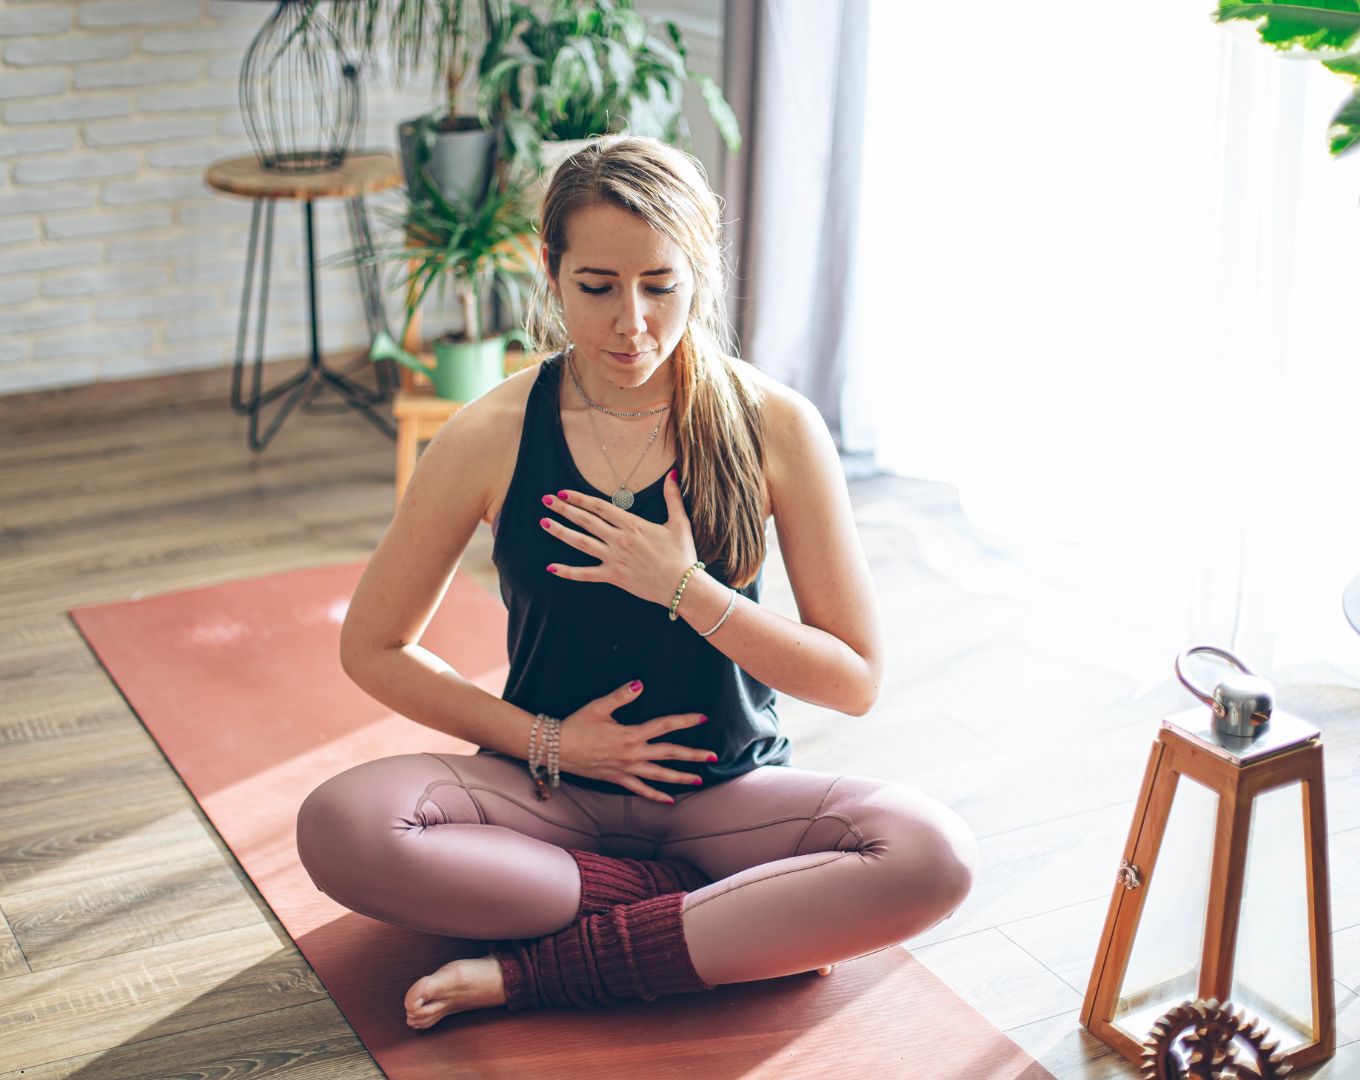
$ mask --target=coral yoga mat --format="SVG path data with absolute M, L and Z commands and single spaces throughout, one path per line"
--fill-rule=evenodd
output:
M 828 978 L 805 975 L 596 1010 L 550 1010 L 512 1015 L 499 1008 L 459 1014 L 422 1033 L 406 1028 L 401 998 L 412 981 L 455 956 L 485 955 L 486 943 L 441 938 L 392 927 L 345 910 L 314 888 L 297 858 L 294 841 L 295 811 L 308 792 L 326 778 L 362 761 L 390 754 L 425 751 L 472 753 L 475 747 L 396 716 L 353 685 L 338 666 L 338 631 L 364 564 L 350 563 L 75 609 L 70 613 L 90 645 L 388 1077 L 399 1080 L 445 1077 L 631 1080 L 656 1077 L 781 1078 L 867 1075 L 935 1080 L 1039 1080 L 1051 1075 L 899 947 L 840 964 Z M 505 612 L 498 598 L 458 574 L 422 642 L 487 691 L 500 694 L 506 673 Z

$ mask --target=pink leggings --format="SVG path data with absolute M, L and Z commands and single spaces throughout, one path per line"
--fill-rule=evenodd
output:
M 879 951 L 917 935 L 953 913 L 970 889 L 977 857 L 976 843 L 962 819 L 938 802 L 899 784 L 773 765 L 708 788 L 677 794 L 673 806 L 632 795 L 606 794 L 564 781 L 549 800 L 537 802 L 524 762 L 497 755 L 412 754 L 382 758 L 350 769 L 318 786 L 298 811 L 298 853 L 317 887 L 347 908 L 386 922 L 440 935 L 481 940 L 531 939 L 559 932 L 576 921 L 582 880 L 569 848 L 629 858 L 685 860 L 714 882 L 685 895 L 682 927 L 694 969 L 709 986 L 779 977 Z

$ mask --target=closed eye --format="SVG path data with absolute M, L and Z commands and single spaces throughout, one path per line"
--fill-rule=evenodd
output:
M 578 282 L 578 286 L 581 291 L 589 295 L 601 295 L 609 291 L 611 287 L 607 285 L 596 287 L 592 287 Z M 665 295 L 675 292 L 679 285 L 673 285 L 668 287 L 647 286 L 647 291 L 655 295 Z

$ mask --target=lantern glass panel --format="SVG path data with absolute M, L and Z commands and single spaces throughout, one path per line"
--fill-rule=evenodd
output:
M 1179 775 L 1164 834 L 1154 866 L 1143 885 L 1143 904 L 1130 955 L 1111 1021 L 1140 1043 L 1158 1019 L 1173 1005 L 1197 997 L 1218 804 L 1218 793 L 1183 775 Z
M 1267 1024 L 1284 1051 L 1314 1040 L 1305 840 L 1303 786 L 1298 782 L 1257 795 L 1253 801 L 1242 904 L 1230 1000 Z

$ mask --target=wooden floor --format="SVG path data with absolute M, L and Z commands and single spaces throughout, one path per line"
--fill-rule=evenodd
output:
M 173 392 L 105 394 L 96 407 L 61 395 L 0 403 L 0 1079 L 285 1076 L 345 1080 L 382 1075 L 81 639 L 66 614 L 69 607 L 367 557 L 391 518 L 393 444 L 353 415 L 293 415 L 264 455 L 246 449 L 244 421 L 227 410 L 225 390 L 206 401 L 177 403 Z M 979 883 L 963 910 L 911 946 L 913 953 L 1063 1080 L 1138 1075 L 1079 1028 L 1077 1016 L 1148 746 L 1162 716 L 1192 704 L 1170 681 L 1140 694 L 1137 679 L 1118 665 L 1120 630 L 1045 562 L 986 542 L 967 526 L 948 487 L 880 477 L 853 483 L 854 504 L 891 635 L 887 684 L 871 716 L 851 719 L 785 700 L 782 714 L 800 767 L 900 778 L 957 808 L 979 836 L 985 860 Z M 1327 753 L 1341 1051 L 1315 1077 L 1360 1076 L 1360 677 L 1328 668 L 1284 673 L 1281 701 L 1323 726 Z M 767 603 L 791 614 L 794 608 L 776 553 L 767 570 Z M 493 583 L 485 530 L 465 563 L 484 583 Z

